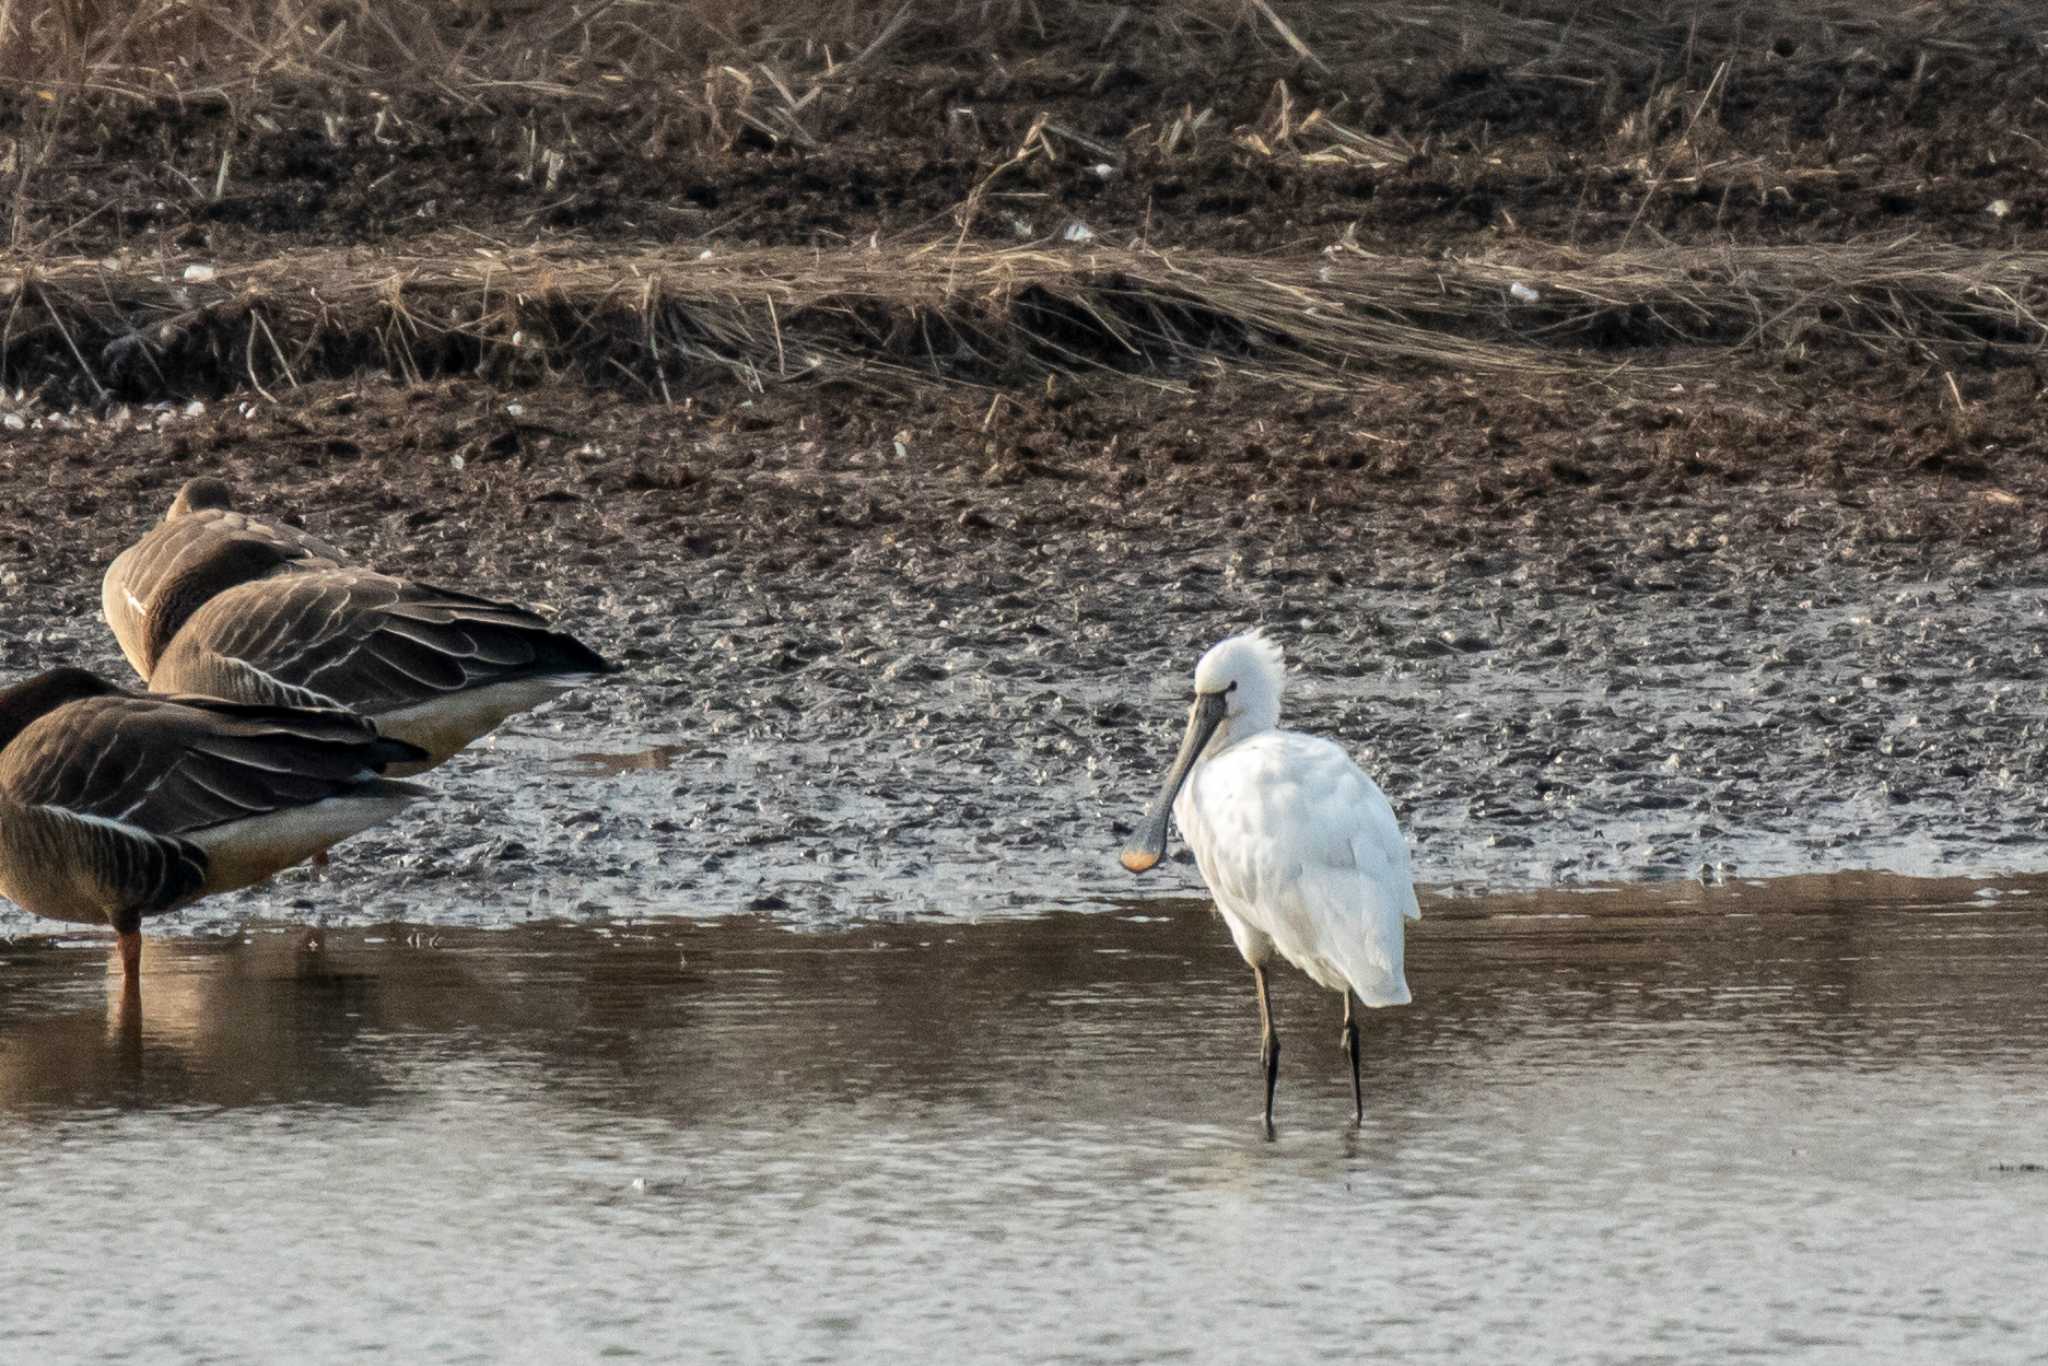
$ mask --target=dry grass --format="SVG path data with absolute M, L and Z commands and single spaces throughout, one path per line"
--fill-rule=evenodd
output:
M 60 256 L 66 227 L 36 217 L 36 177 L 63 125 L 109 99 L 224 100 L 255 119 L 284 88 L 377 101 L 409 91 L 477 108 L 505 96 L 587 102 L 649 121 L 682 117 L 712 149 L 748 130 L 802 145 L 833 135 L 830 111 L 859 113 L 863 80 L 886 71 L 926 89 L 1035 62 L 1068 78 L 1171 51 L 1270 95 L 1263 115 L 1242 124 L 1185 106 L 1143 126 L 1161 156 L 1224 135 L 1260 156 L 1389 168 L 1412 158 L 1411 129 L 1369 134 L 1374 73 L 1484 68 L 1508 78 L 1598 90 L 1613 161 L 1646 181 L 1639 219 L 1662 191 L 1754 181 L 1759 195 L 1792 175 L 1724 142 L 1716 110 L 1742 72 L 1772 66 L 1925 61 L 1956 52 L 1993 53 L 2004 63 L 2048 58 L 2048 11 L 2029 1 L 1762 0 L 1330 0 L 904 0 L 876 5 L 855 0 L 451 0 L 0 0 L 0 67 L 24 108 L 9 155 L 13 242 L 35 253 L 0 258 L 0 378 L 11 386 L 59 379 L 77 392 L 281 384 L 368 367 L 405 375 L 471 369 L 514 377 L 560 370 L 670 394 L 708 372 L 757 384 L 808 377 L 1007 384 L 1059 372 L 1120 371 L 1175 384 L 1205 366 L 1233 366 L 1312 385 L 1390 364 L 1578 372 L 1691 348 L 1778 353 L 1853 347 L 1892 357 L 2038 350 L 2043 344 L 2042 260 L 1920 244 L 1701 249 L 1658 245 L 1595 256 L 1534 246 L 1449 262 L 1369 255 L 1350 247 L 1278 261 L 1132 250 L 993 250 L 970 244 L 977 218 L 1024 161 L 1079 151 L 1114 162 L 1118 151 L 1040 117 L 958 208 L 953 242 L 866 251 L 723 250 L 705 261 L 671 248 L 497 247 L 427 237 L 370 254 L 327 248 L 220 266 L 218 279 L 185 281 L 183 258 L 120 266 Z M 526 180 L 553 186 L 560 155 L 529 127 Z M 220 164 L 178 179 L 216 200 L 231 171 L 224 143 Z
M 1057 374 L 1119 373 L 1173 386 L 1221 368 L 1309 388 L 1351 384 L 1372 372 L 1412 366 L 1567 374 L 1701 362 L 1700 350 L 1787 356 L 1852 347 L 1885 357 L 1941 362 L 1955 353 L 2037 355 L 2048 348 L 2048 253 L 1987 252 L 1922 245 L 1640 250 L 1594 255 L 1544 248 L 1447 261 L 1378 256 L 1347 248 L 1286 260 L 1113 249 L 760 249 L 700 256 L 652 246 L 592 257 L 587 249 L 454 246 L 446 242 L 385 254 L 319 249 L 219 269 L 171 258 L 143 263 L 0 257 L 0 382 L 89 398 L 114 393 L 164 395 L 248 385 L 261 390 L 374 368 L 403 378 L 471 371 L 514 382 L 564 374 L 668 397 L 705 382 L 851 381 L 898 389 L 925 383 L 1019 385 Z
M 496 112 L 517 105 L 527 138 L 524 180 L 552 187 L 590 122 L 571 116 L 585 108 L 605 115 L 595 142 L 658 158 L 673 147 L 714 155 L 744 138 L 809 148 L 860 134 L 884 105 L 862 87 L 872 77 L 894 81 L 888 102 L 1026 71 L 1058 90 L 1134 67 L 1171 84 L 1214 72 L 1217 107 L 1166 99 L 1129 147 L 1107 133 L 1035 125 L 990 182 L 1055 142 L 1115 162 L 1134 146 L 1190 154 L 1228 138 L 1255 154 L 1299 162 L 1393 168 L 1434 147 L 1427 128 L 1375 128 L 1389 83 L 1439 94 L 1433 117 L 1458 125 L 1457 73 L 1482 68 L 1507 81 L 1591 93 L 1609 164 L 1645 178 L 1644 215 L 1661 195 L 1708 183 L 1766 194 L 1791 179 L 1833 174 L 1732 144 L 1719 122 L 1722 104 L 1746 76 L 1810 66 L 1920 68 L 1963 53 L 1994 57 L 1993 66 L 2048 61 L 2048 10 L 2031 0 L 1907 0 L 1630 0 L 1590 7 L 1577 0 L 1154 0 L 572 0 L 0 0 L 0 178 L 11 246 L 50 245 L 71 227 L 43 211 L 41 185 L 61 146 L 89 137 L 95 111 L 110 101 L 221 103 L 273 134 L 284 124 L 322 129 L 335 145 L 357 121 L 416 118 L 410 99 Z M 162 175 L 212 203 L 233 174 L 225 141 L 217 168 L 163 164 Z M 933 138 L 973 111 L 933 106 Z M 1551 147 L 1506 152 L 1537 159 L 1524 173 L 1552 174 Z M 1477 151 L 1460 166 L 1488 165 L 1484 119 Z M 979 194 L 960 209 L 967 221 L 980 211 Z
M 142 98 L 256 100 L 267 84 L 310 81 L 348 90 L 422 88 L 473 101 L 510 88 L 531 94 L 602 95 L 621 84 L 738 82 L 798 123 L 819 89 L 884 65 L 946 62 L 973 70 L 1056 48 L 1066 61 L 1092 53 L 1111 60 L 1163 39 L 1231 65 L 1262 55 L 1326 73 L 1363 60 L 1387 69 L 1420 62 L 1428 69 L 1486 66 L 1520 77 L 1602 85 L 1625 73 L 1659 83 L 1712 73 L 1721 62 L 1818 63 L 1871 60 L 1885 48 L 1924 54 L 1963 50 L 2048 51 L 2048 14 L 2030 0 L 1906 0 L 1639 0 L 1589 7 L 1580 0 L 1161 0 L 1143 5 L 1097 0 L 619 0 L 203 0 L 0 0 L 0 69 L 17 87 L 73 89 Z
M 0 0 L 0 69 L 22 82 L 140 97 L 244 98 L 274 82 L 314 82 L 346 89 L 426 88 L 469 100 L 510 88 L 533 94 L 604 94 L 619 83 L 716 80 L 728 64 L 732 75 L 781 92 L 799 111 L 815 85 L 853 76 L 885 55 L 957 56 L 999 48 L 1229 25 L 1244 7 L 1243 0 L 1178 0 L 1145 17 L 1105 0 L 901 0 L 895 5 L 846 0 L 584 0 L 568 5 L 471 0 L 59 0 L 51 3 Z

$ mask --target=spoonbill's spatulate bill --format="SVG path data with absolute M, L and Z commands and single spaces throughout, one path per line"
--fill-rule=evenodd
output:
M 1420 918 L 1407 849 L 1391 805 L 1380 789 L 1340 747 L 1324 739 L 1277 728 L 1284 675 L 1281 648 L 1258 632 L 1222 640 L 1202 657 L 1195 672 L 1195 695 L 1182 745 L 1140 827 L 1120 859 L 1133 874 L 1153 869 L 1166 851 L 1169 813 L 1175 818 L 1242 956 L 1254 972 L 1261 1017 L 1266 1126 L 1270 1132 L 1279 1050 L 1264 969 L 1276 952 L 1325 988 L 1346 993 L 1342 1041 L 1351 1063 L 1355 1119 L 1363 1119 L 1355 1000 L 1369 1007 L 1405 1004 L 1411 999 L 1404 973 L 1404 920 Z

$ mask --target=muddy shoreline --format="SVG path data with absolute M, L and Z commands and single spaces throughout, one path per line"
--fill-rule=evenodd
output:
M 990 435 L 977 400 L 912 399 L 823 427 L 804 399 L 787 393 L 684 416 L 563 391 L 508 398 L 479 386 L 315 386 L 283 405 L 30 433 L 4 447 L 1 667 L 12 675 L 62 660 L 121 669 L 97 610 L 99 570 L 190 474 L 213 470 L 375 563 L 543 603 L 630 671 L 520 724 L 435 777 L 443 799 L 350 845 L 333 869 L 186 913 L 189 926 L 254 914 L 483 924 L 554 915 L 772 913 L 799 922 L 904 914 L 996 914 L 1197 888 L 1190 864 L 1138 883 L 1113 861 L 1173 742 L 1194 655 L 1227 630 L 1262 622 L 1287 643 L 1295 669 L 1287 720 L 1343 740 L 1393 796 L 1425 884 L 1491 888 L 1864 868 L 1953 876 L 2029 870 L 2048 823 L 2039 471 L 2017 456 L 1967 480 L 1920 461 L 1858 476 L 1843 467 L 1854 434 L 1787 471 L 1777 450 L 1725 444 L 1705 471 L 1684 444 L 1731 421 L 1717 405 L 1637 413 L 1660 430 L 1615 442 L 1645 466 L 1636 479 L 1546 477 L 1486 511 L 1503 441 L 1599 442 L 1613 406 L 1563 389 L 1523 408 L 1447 386 L 1332 412 L 1259 391 L 1138 399 L 1116 389 L 1026 411 Z M 1434 459 L 1390 441 L 1385 463 L 1356 470 L 1326 459 L 1319 431 L 1398 432 L 1434 422 Z M 1472 409 L 1499 413 L 1481 436 Z

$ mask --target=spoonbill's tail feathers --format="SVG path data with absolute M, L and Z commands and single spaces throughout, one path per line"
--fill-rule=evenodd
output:
M 1406 897 L 1399 895 L 1392 879 L 1375 866 L 1374 851 L 1362 837 L 1353 841 L 1358 863 L 1353 867 L 1304 867 L 1297 888 L 1308 919 L 1314 924 L 1313 948 L 1296 961 L 1325 988 L 1342 991 L 1347 985 L 1366 1007 L 1382 1007 L 1410 1003 L 1411 997 L 1404 970 L 1404 919 L 1420 917 L 1412 891 L 1401 878 Z

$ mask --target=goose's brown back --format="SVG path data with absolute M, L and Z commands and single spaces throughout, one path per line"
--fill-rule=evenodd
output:
M 303 530 L 282 522 L 234 511 L 208 481 L 196 480 L 185 486 L 164 521 L 115 558 L 103 578 L 103 615 L 130 664 L 147 683 L 152 671 L 144 645 L 148 624 L 172 584 L 226 547 L 237 543 L 261 545 L 275 553 L 252 561 L 263 576 L 337 567 L 351 563 L 348 554 Z
M 32 912 L 59 919 L 104 921 L 129 931 L 142 916 L 173 908 L 203 895 L 251 884 L 375 823 L 421 794 L 421 790 L 380 776 L 387 767 L 420 761 L 419 749 L 378 734 L 372 725 L 348 713 L 247 705 L 210 699 L 128 695 L 114 690 L 61 701 L 68 691 L 47 675 L 0 693 L 0 717 L 14 730 L 0 750 L 0 891 Z M 52 704 L 24 722 L 23 709 Z
M 161 688 L 255 702 L 338 705 L 374 719 L 387 734 L 419 744 L 438 763 L 499 722 L 613 666 L 589 648 L 525 607 L 358 569 L 298 573 L 241 585 L 214 596 L 189 617 L 154 668 L 153 683 Z

